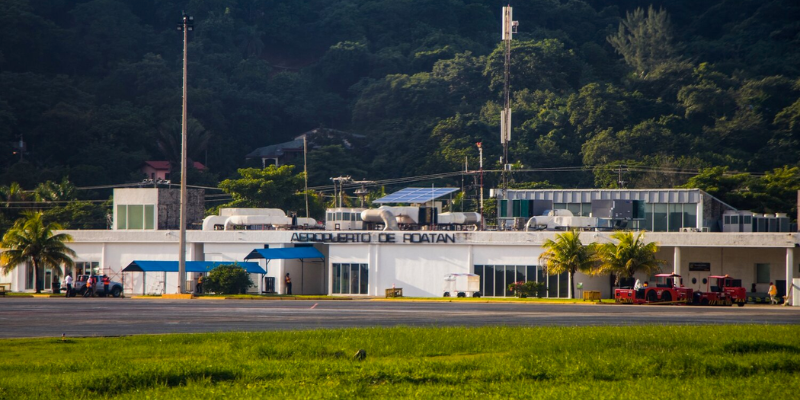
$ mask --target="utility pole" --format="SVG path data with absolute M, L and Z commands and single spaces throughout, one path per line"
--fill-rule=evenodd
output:
M 480 194 L 479 213 L 481 217 L 481 221 L 480 225 L 482 231 L 485 225 L 484 222 L 484 196 L 483 173 L 483 161 L 482 146 L 482 142 L 476 143 L 479 151 L 479 161 L 480 183 Z
M 351 182 L 352 180 L 351 176 L 340 176 L 335 178 L 330 178 L 334 183 L 334 196 L 335 204 L 336 208 L 341 208 L 343 201 L 342 196 L 344 183 Z M 337 205 L 336 188 L 336 182 L 339 182 L 338 203 Z
M 305 206 L 305 217 L 308 218 L 309 216 L 308 193 L 308 180 L 307 157 L 307 136 L 303 134 L 304 154 L 304 174 L 305 186 L 304 190 Z
M 624 169 L 627 173 L 627 166 L 622 164 L 618 165 L 618 188 L 622 190 L 627 182 L 622 180 L 622 179 L 621 175 Z
M 179 262 L 178 281 L 178 293 L 185 293 L 186 267 L 186 245 L 187 205 L 187 115 L 187 105 L 188 83 L 187 78 L 188 62 L 187 58 L 188 52 L 188 32 L 193 30 L 193 17 L 188 16 L 184 11 L 181 24 L 178 25 L 178 30 L 183 32 L 183 83 L 182 106 L 182 130 L 181 173 L 180 198 Z

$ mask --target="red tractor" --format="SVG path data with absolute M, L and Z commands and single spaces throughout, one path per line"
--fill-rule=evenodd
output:
M 693 305 L 709 305 L 730 306 L 735 303 L 740 307 L 744 306 L 747 300 L 746 290 L 742 285 L 740 279 L 734 279 L 727 275 L 723 276 L 709 276 L 707 283 L 707 292 L 695 292 L 693 296 Z M 712 287 L 712 279 L 714 284 Z
M 639 289 L 615 289 L 615 299 L 617 303 L 642 304 L 671 303 L 669 304 L 686 303 L 692 301 L 693 297 L 693 290 L 690 288 L 685 288 L 676 284 L 676 279 L 679 283 L 681 276 L 676 274 L 657 274 L 658 283 L 654 286 L 649 286 Z

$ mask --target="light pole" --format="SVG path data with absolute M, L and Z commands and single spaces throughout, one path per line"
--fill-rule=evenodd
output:
M 186 267 L 186 245 L 187 203 L 187 139 L 187 95 L 188 91 L 187 72 L 188 63 L 187 59 L 188 47 L 188 32 L 193 30 L 193 18 L 184 12 L 181 24 L 178 25 L 177 29 L 183 32 L 183 69 L 182 119 L 181 166 L 180 201 L 179 258 L 178 285 L 178 293 L 185 293 Z
M 479 212 L 481 219 L 480 226 L 481 230 L 484 230 L 484 206 L 483 201 L 484 197 L 483 174 L 483 159 L 482 142 L 477 142 L 476 144 L 478 148 L 479 152 L 479 156 L 480 180 L 480 195 Z

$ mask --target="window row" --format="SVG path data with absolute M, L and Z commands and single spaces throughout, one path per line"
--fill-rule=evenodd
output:
M 332 292 L 335 294 L 368 294 L 368 285 L 369 277 L 368 264 L 348 263 L 332 263 L 333 275 L 333 287 Z
M 514 295 L 509 289 L 509 285 L 518 282 L 526 282 L 530 281 L 541 282 L 545 284 L 539 291 L 538 296 L 556 298 L 569 296 L 569 286 L 568 282 L 569 278 L 567 273 L 556 275 L 547 275 L 545 270 L 540 266 L 529 265 L 525 266 L 521 265 L 475 265 L 473 268 L 474 273 L 480 276 L 481 284 L 481 292 L 484 296 L 505 297 Z
M 328 212 L 326 215 L 326 221 L 351 221 L 355 222 L 357 221 L 361 221 L 361 212 Z
M 645 219 L 632 221 L 631 228 L 659 232 L 678 232 L 685 227 L 693 228 L 697 227 L 697 203 L 644 203 Z M 512 200 L 510 210 L 508 206 L 508 200 L 500 200 L 500 217 L 517 217 L 528 218 L 534 216 L 533 207 L 534 202 L 530 200 Z M 553 209 L 566 209 L 570 211 L 576 216 L 590 216 L 592 211 L 591 203 L 553 203 Z

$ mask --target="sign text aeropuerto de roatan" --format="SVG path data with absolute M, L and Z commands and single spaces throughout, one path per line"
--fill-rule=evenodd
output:
M 330 243 L 370 243 L 374 242 L 381 243 L 455 243 L 455 234 L 435 233 L 406 233 L 383 232 L 379 233 L 293 233 L 290 241 L 295 242 Z

